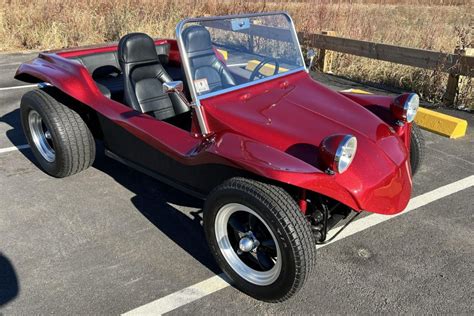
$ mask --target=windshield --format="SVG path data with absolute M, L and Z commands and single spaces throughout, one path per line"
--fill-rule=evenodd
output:
M 221 17 L 193 19 L 182 22 L 178 27 L 181 53 L 183 57 L 187 75 L 192 85 L 194 96 L 199 99 L 232 89 L 239 88 L 267 80 L 279 76 L 304 69 L 304 64 L 295 31 L 291 20 L 285 13 L 264 13 L 256 15 L 244 15 L 235 17 Z

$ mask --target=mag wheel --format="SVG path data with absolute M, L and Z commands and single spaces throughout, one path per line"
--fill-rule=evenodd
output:
M 303 285 L 313 267 L 315 259 L 315 245 L 309 224 L 304 217 L 295 202 L 286 191 L 279 187 L 244 178 L 232 178 L 212 191 L 205 204 L 204 217 L 204 229 L 212 252 L 222 270 L 230 277 L 237 288 L 258 299 L 272 302 L 283 301 L 294 295 Z
M 31 138 L 35 147 L 43 158 L 47 161 L 51 163 L 55 161 L 55 152 L 53 143 L 51 133 L 38 112 L 34 110 L 30 110 L 28 116 L 28 126 L 31 134 Z
M 215 234 L 217 242 L 223 256 L 231 268 L 242 278 L 251 283 L 261 286 L 269 285 L 277 279 L 281 271 L 281 251 L 278 242 L 267 223 L 254 211 L 243 204 L 235 203 L 229 203 L 221 207 L 218 212 L 215 219 Z
M 43 90 L 33 90 L 25 94 L 22 98 L 20 107 L 23 130 L 34 155 L 42 169 L 47 173 L 55 177 L 65 177 L 79 172 L 87 168 L 93 163 L 95 156 L 95 144 L 93 136 L 79 114 L 58 101 L 53 95 Z

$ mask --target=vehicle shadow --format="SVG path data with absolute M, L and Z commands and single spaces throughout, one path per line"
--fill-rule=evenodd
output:
M 103 145 L 97 141 L 97 155 L 93 167 L 112 177 L 120 184 L 136 194 L 131 200 L 137 210 L 155 226 L 178 245 L 210 270 L 216 273 L 221 272 L 209 251 L 202 227 L 202 210 L 203 202 L 141 173 L 123 165 L 105 156 L 103 152 Z M 7 130 L 6 136 L 14 146 L 27 144 L 21 126 L 19 108 L 0 117 L 0 121 L 10 125 L 14 129 Z M 38 167 L 40 167 L 30 150 L 21 150 L 22 155 Z
M 14 110 L 1 116 L 0 117 L 0 122 L 5 123 L 13 128 L 6 132 L 7 139 L 8 138 L 12 144 L 16 146 L 26 144 L 27 142 L 22 130 L 21 123 L 20 112 L 19 108 Z
M 15 146 L 19 146 L 23 145 L 28 144 L 23 132 L 21 125 L 20 109 L 16 109 L 0 117 L 0 123 L 5 123 L 12 127 L 12 129 L 10 129 L 5 133 L 9 141 Z M 29 150 L 20 150 L 21 153 L 31 162 L 37 167 L 39 168 L 40 166 L 34 157 L 32 152 L 28 149 Z
M 10 261 L 5 255 L 0 252 L 0 307 L 4 306 L 8 303 L 16 298 L 18 294 L 20 289 L 19 285 L 18 278 L 13 265 Z
M 202 226 L 202 211 L 203 201 L 190 196 L 175 189 L 150 177 L 121 164 L 112 159 L 105 156 L 100 144 L 97 144 L 97 155 L 93 167 L 107 174 L 124 187 L 134 193 L 135 195 L 131 200 L 136 209 L 158 229 L 165 234 L 175 243 L 212 272 L 217 273 L 221 272 L 210 252 L 206 241 Z

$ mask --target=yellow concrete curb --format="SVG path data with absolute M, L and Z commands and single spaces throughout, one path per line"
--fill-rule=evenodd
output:
M 274 74 L 275 69 L 275 65 L 269 64 L 265 64 L 260 70 L 259 72 L 264 75 L 266 76 L 270 76 Z M 246 70 L 253 71 L 260 63 L 260 61 L 256 60 L 249 60 L 247 63 Z M 283 67 L 279 67 L 279 71 L 277 72 L 282 73 L 288 71 L 288 69 Z
M 415 119 L 415 123 L 424 129 L 428 130 L 435 133 L 454 139 L 459 138 L 465 136 L 467 128 L 467 121 L 462 119 L 457 118 L 452 116 L 437 112 L 424 108 L 420 107 L 416 115 Z
M 342 90 L 341 92 L 351 93 L 360 94 L 373 94 L 369 92 L 364 90 L 358 89 L 348 89 L 346 90 Z
M 224 59 L 224 60 L 228 60 L 228 52 L 225 50 L 221 49 L 217 49 L 218 52 L 221 53 Z
M 465 136 L 467 129 L 468 124 L 466 120 L 461 119 L 448 115 L 420 107 L 415 118 L 415 123 L 424 129 L 453 139 L 459 138 Z M 361 94 L 370 94 L 372 93 L 363 90 L 357 89 L 349 89 L 340 92 L 356 93 Z

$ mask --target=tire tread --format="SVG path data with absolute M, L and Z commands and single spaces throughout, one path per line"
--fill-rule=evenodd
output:
M 412 175 L 414 176 L 422 165 L 425 155 L 424 137 L 418 125 L 413 122 L 411 127 L 410 148 L 410 163 L 412 171 Z
M 57 170 L 50 175 L 60 178 L 70 176 L 86 169 L 92 165 L 95 157 L 95 141 L 88 127 L 79 114 L 53 97 L 52 93 L 41 89 L 37 89 L 27 92 L 22 99 L 22 104 L 37 104 L 49 122 L 57 132 L 59 134 L 62 159 L 56 162 L 59 164 Z
M 314 268 L 316 259 L 316 249 L 314 237 L 311 231 L 310 225 L 307 221 L 294 200 L 287 191 L 278 186 L 262 182 L 247 178 L 236 177 L 228 180 L 213 190 L 210 195 L 219 194 L 219 191 L 226 190 L 237 190 L 245 192 L 255 197 L 271 210 L 290 237 L 290 242 L 295 253 L 296 275 L 291 289 L 283 296 L 277 299 L 266 301 L 273 302 L 281 302 L 286 300 L 293 296 L 304 284 Z

